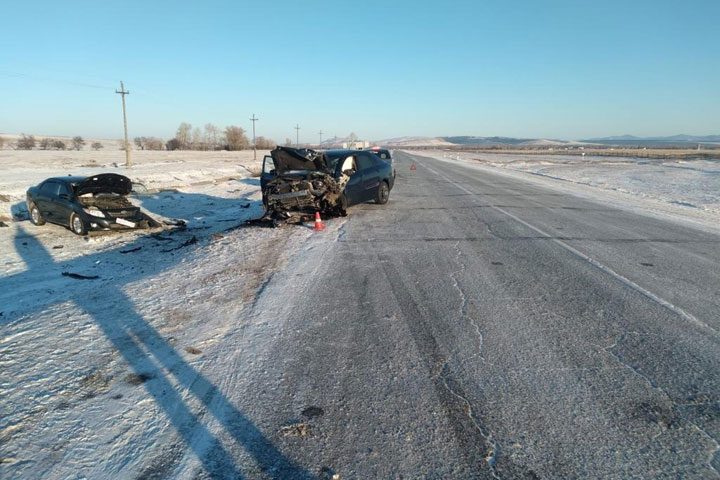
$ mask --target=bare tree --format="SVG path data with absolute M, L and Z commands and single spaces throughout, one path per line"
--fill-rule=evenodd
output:
M 104 145 L 101 143 L 96 141 L 91 144 L 91 148 L 96 151 L 100 150 L 100 149 L 104 148 Z
M 42 139 L 41 139 L 39 143 L 39 147 L 43 150 L 47 150 L 53 147 L 53 140 L 50 138 L 46 137 Z
M 3 147 L 5 143 L 5 139 L 2 137 L 0 137 L 0 148 L 2 148 Z
M 171 138 L 166 144 L 166 149 L 170 151 L 177 150 L 181 149 L 182 146 L 180 142 L 177 138 Z
M 142 150 L 146 149 L 145 148 L 145 143 L 146 137 L 136 137 L 135 136 L 134 141 L 138 148 L 139 148 Z
M 67 147 L 66 146 L 65 142 L 61 140 L 55 140 L 53 143 L 53 148 L 60 150 L 66 150 Z
M 32 150 L 36 145 L 36 141 L 33 135 L 26 136 L 25 134 L 21 134 L 21 137 L 17 140 L 16 145 L 18 149 L 27 150 Z
M 192 132 L 192 150 L 207 150 L 207 145 L 205 141 L 205 138 L 202 131 L 199 127 L 195 127 Z
M 145 142 L 145 148 L 148 150 L 163 150 L 165 146 L 164 142 L 162 139 L 155 137 L 146 137 Z
M 176 138 L 181 145 L 180 149 L 185 149 L 190 148 L 191 140 L 191 136 L 192 126 L 186 122 L 182 122 L 179 126 L 176 133 Z
M 218 147 L 218 143 L 219 131 L 218 127 L 211 123 L 207 123 L 204 128 L 205 132 L 205 141 L 207 145 L 209 150 L 216 150 Z
M 84 139 L 80 136 L 74 136 L 72 140 L 72 148 L 79 151 L 86 143 Z
M 228 126 L 225 130 L 225 135 L 227 140 L 227 144 L 228 150 L 241 150 L 249 148 L 249 141 L 246 136 L 244 129 L 238 126 Z
M 258 136 L 256 139 L 256 148 L 259 149 L 263 150 L 267 150 L 275 148 L 276 144 L 273 141 L 262 136 Z

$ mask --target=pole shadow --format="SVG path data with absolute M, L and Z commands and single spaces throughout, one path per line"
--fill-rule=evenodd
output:
M 106 337 L 118 351 L 137 377 L 143 380 L 142 386 L 164 412 L 187 446 L 200 460 L 205 471 L 213 478 L 244 479 L 244 475 L 230 453 L 202 422 L 202 417 L 194 413 L 184 402 L 179 392 L 169 379 L 171 375 L 179 386 L 195 396 L 237 444 L 250 454 L 262 471 L 272 479 L 313 479 L 308 472 L 284 456 L 246 416 L 242 414 L 220 390 L 185 360 L 135 309 L 131 301 L 122 291 L 122 285 L 150 274 L 143 270 L 120 281 L 110 280 L 102 282 L 103 302 L 91 299 L 81 288 L 74 294 L 72 286 L 68 284 L 66 301 L 71 301 L 93 318 Z M 114 251 L 97 253 L 67 262 L 56 263 L 50 254 L 34 236 L 27 234 L 21 226 L 14 237 L 14 247 L 28 267 L 24 272 L 0 279 L 0 291 L 11 291 L 13 283 L 35 281 L 60 268 L 71 270 L 96 263 L 98 259 L 122 257 L 117 250 L 132 248 L 134 244 L 149 245 L 148 237 L 141 237 L 133 244 L 126 244 Z M 180 261 L 184 255 L 165 255 L 156 268 L 164 268 Z M 37 311 L 54 302 L 40 301 L 33 308 Z M 2 323 L 10 322 L 7 317 Z

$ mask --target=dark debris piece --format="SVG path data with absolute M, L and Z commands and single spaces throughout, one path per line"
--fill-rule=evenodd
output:
M 132 253 L 138 251 L 142 249 L 142 246 L 138 246 L 138 247 L 126 250 L 120 250 L 119 252 L 122 254 Z
M 70 272 L 61 272 L 62 276 L 64 276 L 75 279 L 82 280 L 91 280 L 98 279 L 101 277 L 97 276 L 88 276 L 74 273 Z
M 168 249 L 161 250 L 161 252 L 165 252 L 165 253 L 174 251 L 194 244 L 197 243 L 197 239 L 194 235 L 192 237 L 180 245 L 176 247 Z

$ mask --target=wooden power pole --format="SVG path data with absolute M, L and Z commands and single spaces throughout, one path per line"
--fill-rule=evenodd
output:
M 322 148 L 322 137 L 323 133 L 321 129 L 318 133 L 319 133 L 319 147 Z
M 254 157 L 254 161 L 256 161 L 257 160 L 256 155 L 256 146 L 255 127 L 255 122 L 260 118 L 256 118 L 254 112 L 251 119 L 253 127 L 253 143 Z
M 131 92 L 125 91 L 124 86 L 121 80 L 121 87 L 120 91 L 116 90 L 115 94 L 121 94 L 122 100 L 123 113 L 124 135 L 124 144 L 126 155 L 126 167 L 131 167 L 131 158 L 130 145 L 128 141 L 127 126 L 126 110 L 125 95 L 127 95 Z
M 296 128 L 295 126 L 296 132 L 296 148 L 300 147 L 299 146 L 299 131 L 300 129 L 299 124 L 296 124 Z

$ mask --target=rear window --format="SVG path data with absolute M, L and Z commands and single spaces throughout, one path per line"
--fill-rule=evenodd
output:
M 380 158 L 384 160 L 389 162 L 391 159 L 390 152 L 387 150 L 382 149 L 380 150 L 370 150 L 371 152 Z

